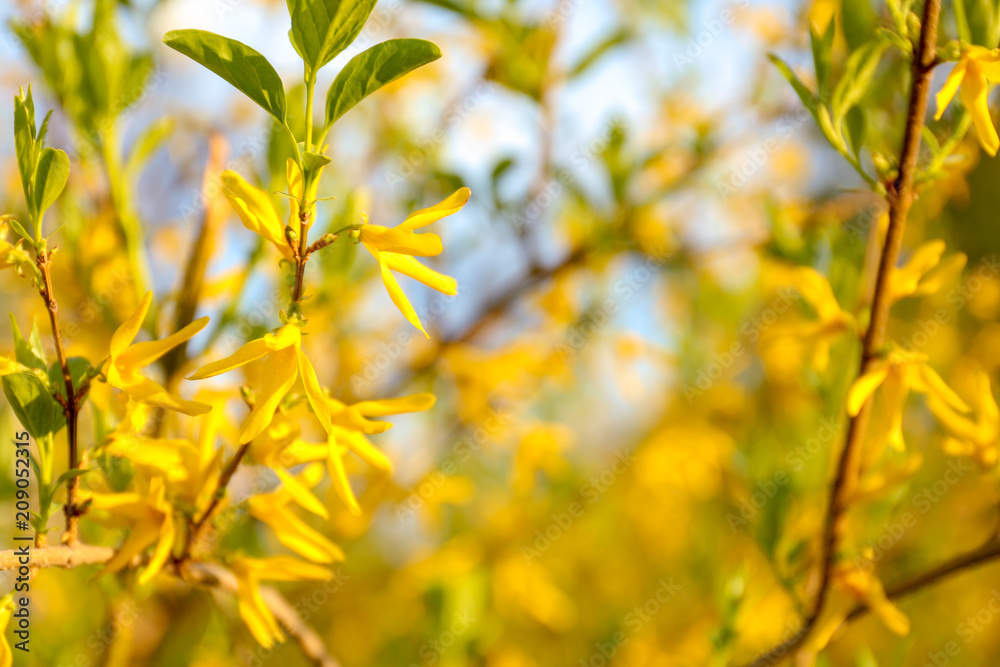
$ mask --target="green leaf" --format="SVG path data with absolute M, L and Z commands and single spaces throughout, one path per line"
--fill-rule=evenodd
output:
M 575 78 L 583 74 L 592 66 L 601 60 L 602 57 L 617 46 L 627 42 L 630 36 L 630 32 L 626 29 L 620 29 L 605 39 L 598 43 L 585 54 L 569 71 L 568 78 Z
M 873 34 L 878 24 L 878 18 L 870 0 L 843 0 L 841 13 L 843 31 L 850 51 L 853 51 L 863 45 Z
M 24 338 L 17 324 L 13 313 L 9 313 L 11 327 L 15 351 L 15 357 L 17 362 L 27 367 L 44 371 L 47 367 L 45 356 L 36 324 L 34 325 L 30 341 Z
M 869 87 L 883 55 L 889 44 L 885 39 L 876 38 L 871 40 L 851 54 L 848 59 L 844 74 L 834 91 L 831 106 L 831 110 L 835 127 L 839 124 L 848 110 L 859 102 Z
M 832 65 L 832 50 L 835 33 L 836 21 L 832 19 L 824 35 L 819 35 L 810 25 L 810 32 L 811 44 L 820 98 L 825 98 L 829 90 Z
M 858 156 L 864 144 L 867 132 L 867 115 L 864 109 L 860 106 L 855 105 L 846 115 L 845 121 L 847 132 L 847 137 L 854 155 Z
M 136 140 L 130 152 L 127 163 L 126 172 L 134 176 L 139 172 L 142 166 L 174 130 L 176 124 L 173 118 L 165 117 L 150 124 Z
M 263 55 L 245 44 L 207 31 L 189 29 L 170 31 L 162 38 L 166 45 L 189 57 L 218 75 L 246 95 L 282 124 L 285 120 L 286 108 L 284 89 L 280 77 Z
M 44 148 L 40 153 L 36 166 L 32 188 L 32 196 L 36 219 L 39 224 L 45 212 L 54 202 L 64 189 L 69 175 L 70 163 L 67 154 L 61 150 L 50 148 Z
M 376 45 L 352 58 L 338 75 L 328 91 L 326 102 L 326 125 L 330 126 L 347 112 L 370 94 L 410 72 L 441 57 L 440 49 L 429 41 L 414 39 L 393 39 Z
M 93 469 L 77 469 L 68 470 L 59 476 L 53 488 L 57 488 L 64 483 L 71 479 L 79 477 L 87 473 L 92 472 Z
M 41 380 L 32 373 L 25 372 L 4 375 L 1 379 L 4 393 L 20 423 L 36 440 L 59 430 L 64 423 L 65 419 L 61 408 L 52 397 Z
M 803 83 L 786 62 L 776 55 L 770 53 L 768 57 L 792 86 L 805 107 L 809 110 L 816 119 L 817 116 L 817 99 L 815 94 Z
M 16 157 L 26 203 L 33 215 L 33 202 L 30 194 L 35 162 L 35 115 L 30 85 L 27 93 L 15 97 L 15 112 L 14 116 L 15 144 Z
M 377 0 L 286 0 L 292 24 L 289 34 L 290 41 L 305 63 L 308 77 L 327 64 L 356 39 L 374 8 Z

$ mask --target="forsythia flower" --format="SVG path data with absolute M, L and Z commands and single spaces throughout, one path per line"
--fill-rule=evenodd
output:
M 277 491 L 252 497 L 248 502 L 251 515 L 271 527 L 280 542 L 308 560 L 319 563 L 328 563 L 345 558 L 339 547 L 310 527 L 294 513 L 289 505 L 293 502 L 324 519 L 329 517 L 326 507 L 309 490 L 322 480 L 323 468 L 321 464 L 313 464 L 306 467 L 300 475 L 294 477 L 281 468 L 275 471 L 284 484 Z
M 402 398 L 365 401 L 349 406 L 331 398 L 327 399 L 331 415 L 331 427 L 326 443 L 308 443 L 297 439 L 297 433 L 286 445 L 278 458 L 286 468 L 306 462 L 326 461 L 335 491 L 340 499 L 353 514 L 360 514 L 360 507 L 351 487 L 342 458 L 350 451 L 381 472 L 391 473 L 392 467 L 388 458 L 372 445 L 365 435 L 381 433 L 392 427 L 391 423 L 374 421 L 367 418 L 425 410 L 433 406 L 435 399 L 432 394 L 416 394 Z M 279 430 L 284 433 L 291 433 L 285 429 Z M 269 450 L 274 453 L 274 445 Z
M 937 399 L 958 411 L 968 412 L 969 408 L 961 399 L 926 362 L 927 356 L 894 349 L 885 357 L 871 363 L 865 373 L 856 380 L 848 392 L 847 401 L 847 411 L 849 415 L 856 416 L 875 391 L 881 386 L 890 417 L 889 441 L 897 450 L 903 450 L 905 446 L 902 429 L 902 415 L 906 399 L 911 389 Z
M 443 251 L 441 238 L 431 233 L 417 235 L 414 231 L 461 210 L 470 197 L 470 189 L 463 187 L 438 204 L 412 213 L 398 226 L 391 228 L 366 223 L 359 231 L 359 240 L 379 263 L 382 280 L 392 301 L 410 323 L 427 336 L 426 332 L 417 315 L 392 273 L 394 271 L 415 279 L 431 288 L 448 295 L 454 295 L 457 291 L 456 281 L 425 266 L 416 260 L 413 256 L 436 256 Z
M 964 51 L 959 61 L 949 75 L 943 87 L 937 95 L 937 111 L 934 119 L 939 119 L 959 88 L 962 101 L 972 118 L 979 141 L 984 150 L 992 156 L 996 156 L 1000 143 L 1000 139 L 994 126 L 987 103 L 989 84 L 1000 82 L 1000 50 L 995 49 L 991 50 L 980 46 L 969 46 Z
M 301 377 L 308 402 L 326 431 L 330 432 L 330 417 L 325 398 L 319 385 L 314 368 L 301 349 L 301 332 L 298 326 L 287 323 L 276 332 L 245 344 L 229 357 L 205 365 L 187 379 L 198 380 L 215 376 L 245 365 L 258 359 L 265 358 L 261 382 L 254 406 L 242 428 L 238 437 L 239 444 L 248 443 L 260 434 L 268 426 L 281 401 L 293 386 L 297 378 Z
M 1000 410 L 992 393 L 989 375 L 981 371 L 976 374 L 975 387 L 976 391 L 972 405 L 976 419 L 972 420 L 959 414 L 946 403 L 935 399 L 929 400 L 929 407 L 938 419 L 951 434 L 943 443 L 945 451 L 954 455 L 970 455 L 986 466 L 996 465 L 998 458 L 998 445 L 1000 445 Z
M 814 632 L 805 647 L 810 652 L 818 652 L 825 648 L 836 631 L 843 623 L 859 602 L 868 607 L 890 631 L 902 637 L 910 632 L 910 620 L 887 598 L 882 584 L 873 573 L 854 564 L 845 563 L 839 566 L 833 571 L 832 588 L 830 599 L 817 620 Z
M 156 544 L 152 557 L 139 579 L 140 584 L 147 582 L 159 572 L 171 554 L 176 533 L 172 508 L 165 498 L 165 482 L 158 477 L 148 481 L 148 488 L 130 492 L 110 493 L 83 492 L 83 500 L 90 499 L 90 510 L 106 511 L 110 517 L 105 522 L 112 526 L 130 528 L 130 533 L 113 558 L 105 565 L 100 575 L 116 572 L 124 568 L 138 555 L 151 545 Z
M 260 236 L 275 246 L 286 260 L 293 261 L 293 253 L 285 234 L 285 225 L 281 220 L 267 192 L 250 184 L 236 172 L 227 169 L 221 176 L 224 195 L 246 228 Z M 286 165 L 287 178 L 291 195 L 290 202 L 291 212 L 287 224 L 296 234 L 300 233 L 299 207 L 297 197 L 302 196 L 302 174 L 295 160 L 289 159 Z M 314 199 L 316 181 L 307 196 Z
M 209 320 L 208 316 L 198 319 L 177 332 L 161 340 L 133 343 L 144 321 L 152 300 L 152 292 L 147 292 L 137 310 L 117 329 L 112 338 L 110 348 L 110 364 L 107 372 L 108 384 L 123 391 L 134 401 L 158 407 L 177 411 L 190 416 L 202 414 L 210 410 L 211 406 L 198 402 L 186 400 L 172 394 L 156 382 L 141 375 L 139 371 L 155 361 L 174 348 L 188 340 L 204 328 Z
M 853 329 L 855 321 L 852 315 L 841 308 L 827 279 L 812 267 L 801 267 L 795 271 L 795 286 L 805 301 L 816 311 L 817 321 L 802 324 L 794 327 L 788 333 L 814 341 L 813 364 L 818 370 L 824 370 L 829 363 L 830 349 L 836 338 L 846 331 Z
M 236 557 L 231 564 L 231 568 L 238 581 L 238 607 L 240 615 L 258 642 L 265 648 L 270 648 L 278 641 L 283 641 L 284 635 L 277 621 L 264 601 L 258 585 L 262 580 L 285 581 L 316 580 L 329 580 L 333 574 L 323 567 L 285 556 L 280 556 L 263 559 Z
M 898 268 L 889 275 L 889 296 L 891 303 L 910 296 L 926 296 L 937 292 L 945 282 L 961 272 L 965 265 L 967 258 L 964 253 L 955 253 L 941 263 L 941 257 L 946 247 L 944 241 L 934 240 L 923 244 L 915 250 L 906 265 Z

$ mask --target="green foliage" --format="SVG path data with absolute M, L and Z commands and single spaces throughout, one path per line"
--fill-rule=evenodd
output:
M 293 24 L 288 37 L 304 62 L 307 80 L 314 77 L 316 72 L 328 63 L 356 39 L 375 6 L 377 0 L 287 0 L 287 6 Z
M 432 42 L 416 39 L 393 39 L 374 46 L 351 59 L 335 79 L 328 92 L 326 103 L 326 124 L 331 125 L 370 94 L 410 72 L 441 57 L 440 49 Z
M 18 372 L 6 375 L 1 378 L 4 393 L 19 422 L 37 440 L 57 431 L 66 423 L 61 407 L 52 397 L 44 383 L 32 372 Z
M 64 151 L 43 146 L 51 112 L 46 115 L 40 130 L 36 132 L 32 94 L 29 86 L 28 92 L 15 96 L 15 147 L 22 186 L 32 223 L 33 233 L 25 238 L 37 245 L 41 242 L 43 216 L 65 187 L 69 173 L 69 158 Z
M 37 323 L 33 324 L 31 336 L 28 340 L 24 338 L 17 324 L 13 313 L 9 313 L 11 327 L 13 338 L 16 361 L 26 367 L 45 371 L 47 363 L 39 332 L 37 327 Z
M 286 109 L 284 89 L 280 77 L 263 55 L 241 42 L 202 30 L 187 29 L 168 32 L 163 39 L 165 44 L 196 61 L 222 78 L 260 106 L 280 123 L 285 123 Z

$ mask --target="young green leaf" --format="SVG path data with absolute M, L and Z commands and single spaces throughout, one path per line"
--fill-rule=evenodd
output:
M 13 313 L 9 313 L 12 335 L 14 344 L 15 358 L 17 362 L 27 367 L 43 370 L 47 368 L 44 352 L 41 345 L 37 330 L 37 326 L 33 327 L 33 332 L 30 339 L 24 338 L 17 324 Z
M 357 38 L 376 4 L 376 0 L 287 0 L 288 11 L 291 17 L 292 25 L 289 35 L 290 41 L 303 60 L 310 75 L 314 73 L 327 64 Z
M 285 123 L 286 105 L 283 84 L 278 74 L 262 54 L 242 43 L 207 31 L 190 29 L 170 31 L 162 38 L 166 45 L 189 57 L 221 77 L 259 105 L 280 123 Z
M 42 218 L 45 212 L 54 202 L 64 189 L 68 178 L 70 167 L 69 158 L 64 151 L 51 148 L 44 148 L 39 155 L 35 170 L 32 188 L 32 194 L 33 204 L 36 216 L 36 224 L 40 224 Z
M 768 57 L 792 86 L 803 104 L 818 121 L 817 112 L 818 101 L 815 94 L 803 83 L 786 62 L 776 55 L 770 53 Z
M 376 45 L 352 58 L 338 75 L 328 91 L 326 103 L 326 125 L 330 126 L 348 111 L 373 92 L 414 70 L 441 57 L 440 49 L 432 42 L 416 39 L 393 39 Z
M 60 406 L 52 398 L 42 381 L 31 372 L 19 372 L 5 375 L 1 379 L 4 393 L 21 425 L 37 440 L 59 430 L 66 421 Z
M 31 180 L 34 172 L 35 158 L 35 115 L 30 85 L 28 92 L 15 97 L 15 147 L 16 157 L 26 203 L 33 215 L 31 192 Z

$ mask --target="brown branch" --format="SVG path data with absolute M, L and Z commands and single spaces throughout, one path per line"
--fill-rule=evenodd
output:
M 68 470 L 78 469 L 78 430 L 79 398 L 75 391 L 72 377 L 64 347 L 58 317 L 58 307 L 53 288 L 50 268 L 53 249 L 47 252 L 43 250 L 37 253 L 36 262 L 42 277 L 42 283 L 39 287 L 39 292 L 46 306 L 66 394 L 65 400 L 61 401 L 66 422 L 68 450 Z M 76 502 L 76 493 L 79 482 L 78 477 L 71 477 L 66 484 L 67 494 L 64 512 L 66 527 L 63 542 L 71 545 L 77 543 L 77 529 L 78 517 L 85 512 Z
M 907 218 L 914 196 L 913 185 L 927 105 L 932 71 L 936 61 L 935 56 L 940 0 L 925 0 L 919 44 L 911 66 L 913 78 L 901 153 L 898 179 L 888 187 L 889 223 L 876 277 L 870 322 L 863 343 L 858 377 L 865 374 L 882 351 L 891 304 L 889 282 L 898 260 Z M 845 444 L 841 453 L 830 493 L 821 546 L 821 576 L 813 607 L 795 637 L 759 657 L 752 663 L 754 667 L 774 663 L 776 649 L 780 649 L 779 659 L 799 646 L 811 632 L 823 609 L 831 584 L 839 543 L 845 531 L 848 505 L 855 486 L 860 463 L 861 445 L 870 414 L 870 401 L 866 401 L 857 415 L 850 420 Z
M 200 538 L 202 532 L 221 502 L 229 483 L 250 447 L 250 443 L 242 444 L 233 457 L 219 475 L 215 493 L 208 507 L 200 518 L 191 524 L 189 528 L 183 551 L 180 557 L 175 560 L 178 564 L 190 557 Z
M 288 633 L 300 646 L 304 654 L 319 667 L 339 667 L 339 662 L 330 655 L 318 633 L 305 623 L 288 601 L 274 588 L 263 586 L 259 590 L 267 607 Z M 32 568 L 68 568 L 105 563 L 114 556 L 115 550 L 109 547 L 96 546 L 77 543 L 73 546 L 61 546 L 30 550 Z M 187 562 L 180 568 L 174 568 L 172 572 L 185 582 L 205 587 L 216 588 L 235 594 L 238 590 L 238 583 L 235 575 L 227 569 L 217 564 L 198 562 Z M 19 555 L 15 550 L 0 551 L 0 571 L 15 570 L 20 566 Z

